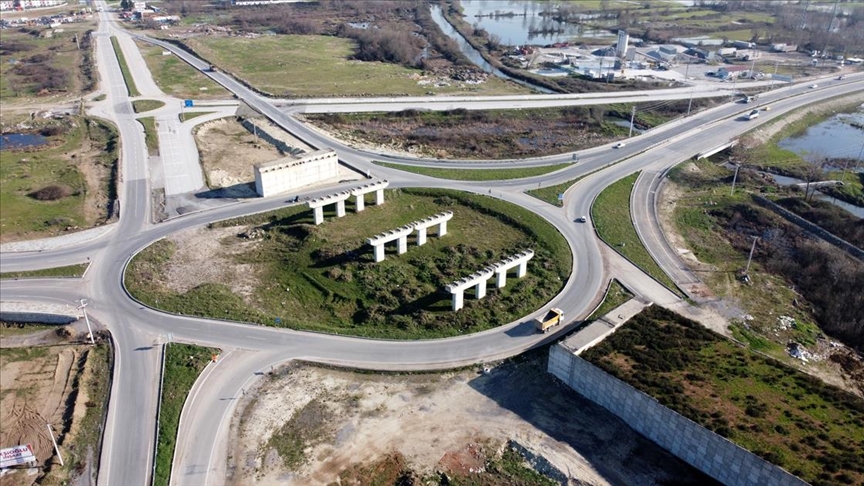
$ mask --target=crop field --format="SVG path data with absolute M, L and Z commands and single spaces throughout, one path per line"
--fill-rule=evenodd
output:
M 520 93 L 522 89 L 492 77 L 483 84 L 460 87 L 454 82 L 451 86 L 438 88 L 418 83 L 424 73 L 418 69 L 411 69 L 394 64 L 350 60 L 354 47 L 354 41 L 336 37 L 316 35 L 272 35 L 252 39 L 243 38 L 194 37 L 186 40 L 187 44 L 203 57 L 222 69 L 233 73 L 262 91 L 281 97 L 361 96 L 407 95 L 470 93 L 486 95 Z
M 650 395 L 666 406 L 780 466 L 814 485 L 855 484 L 864 480 L 864 400 L 733 343 L 694 322 L 653 305 L 638 315 L 601 343 L 582 354 L 583 358 Z
M 171 96 L 184 99 L 207 99 L 230 98 L 231 94 L 221 86 L 174 55 L 164 55 L 162 48 L 143 42 L 135 41 L 157 85 L 162 91 Z
M 92 118 L 74 116 L 41 124 L 35 128 L 48 136 L 46 145 L 25 150 L 0 150 L 0 227 L 2 231 L 2 241 L 53 235 L 63 231 L 90 227 L 106 219 L 109 205 L 116 197 L 117 131 L 108 122 Z
M 367 207 L 363 213 L 353 213 L 349 203 L 345 218 L 334 219 L 332 213 L 325 212 L 325 224 L 313 226 L 309 209 L 296 206 L 272 213 L 223 222 L 200 234 L 159 241 L 138 255 L 127 270 L 126 284 L 135 297 L 149 305 L 174 312 L 334 333 L 393 338 L 427 338 L 460 335 L 500 326 L 540 308 L 562 289 L 572 266 L 570 252 L 562 236 L 553 227 L 534 214 L 492 197 L 441 190 L 387 191 L 385 205 Z M 528 274 L 521 279 L 509 278 L 507 286 L 496 290 L 492 284 L 485 299 L 475 300 L 469 290 L 465 297 L 466 308 L 454 313 L 451 309 L 451 295 L 442 287 L 518 251 L 531 247 L 536 254 L 528 265 Z M 408 252 L 400 256 L 388 245 L 386 260 L 374 264 L 366 238 L 446 210 L 455 212 L 446 236 L 439 239 L 431 229 L 427 243 L 418 248 L 413 236 L 408 239 Z

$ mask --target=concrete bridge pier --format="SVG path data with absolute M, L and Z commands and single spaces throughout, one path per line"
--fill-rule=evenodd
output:
M 357 194 L 355 198 L 355 210 L 356 212 L 360 212 L 364 210 L 365 208 L 365 203 L 364 194 Z
M 324 220 L 323 207 L 324 206 L 314 207 L 313 209 L 314 225 L 318 225 L 322 224 Z
M 336 216 L 340 218 L 345 216 L 345 202 L 344 200 L 340 200 L 336 202 Z

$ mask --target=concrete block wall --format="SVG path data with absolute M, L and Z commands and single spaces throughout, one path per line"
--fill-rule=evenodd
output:
M 551 347 L 547 370 L 580 394 L 610 411 L 639 433 L 656 443 L 677 457 L 726 485 L 743 486 L 805 486 L 806 482 L 662 405 L 654 399 L 581 358 L 562 345 L 558 344 Z
M 288 158 L 257 165 L 254 167 L 256 191 L 262 198 L 292 190 L 321 181 L 338 177 L 338 157 L 334 150 L 322 150 L 311 153 L 300 159 Z

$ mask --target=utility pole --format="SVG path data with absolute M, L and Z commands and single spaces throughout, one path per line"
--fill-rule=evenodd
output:
M 65 465 L 64 464 L 62 457 L 57 444 L 54 436 L 53 433 L 52 427 L 50 423 L 47 424 L 47 426 L 49 433 L 51 439 L 56 453 L 58 457 L 61 466 Z
M 730 194 L 730 196 L 734 195 L 735 184 L 736 184 L 738 172 L 740 168 L 740 164 L 736 164 L 735 172 L 733 177 L 732 186 Z
M 633 127 L 634 129 L 635 111 L 635 105 L 633 105 L 631 111 L 630 129 L 629 131 L 628 138 L 632 137 Z
M 74 39 L 75 37 L 76 47 L 77 45 L 77 50 L 80 50 L 80 46 L 79 37 L 77 33 L 76 32 Z
M 82 311 L 84 316 L 88 331 L 88 335 L 91 343 L 91 345 L 95 345 L 95 342 L 92 331 L 88 315 L 87 317 L 86 308 L 87 304 L 86 299 L 79 299 L 80 306 L 77 308 Z
M 692 106 L 692 102 L 695 89 L 695 85 L 691 88 L 690 99 L 689 99 L 687 112 L 685 116 L 685 117 L 690 115 L 691 110 Z
M 754 253 L 756 243 L 760 237 L 756 236 L 752 237 L 754 238 L 749 255 L 747 264 L 745 270 L 745 275 L 749 275 L 749 269 L 752 259 L 752 257 Z

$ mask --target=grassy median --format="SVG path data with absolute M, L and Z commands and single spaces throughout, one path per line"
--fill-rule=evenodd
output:
M 130 70 L 127 64 L 122 50 L 116 37 L 112 35 L 111 41 L 127 88 L 128 95 L 131 97 L 136 97 L 141 95 L 136 86 Z
M 36 270 L 29 271 L 9 272 L 0 273 L 0 279 L 37 278 L 42 278 L 73 277 L 73 278 L 82 277 L 90 263 L 82 263 L 73 265 Z
M 640 240 L 633 224 L 630 209 L 630 199 L 633 187 L 639 175 L 637 172 L 607 187 L 597 198 L 591 210 L 593 223 L 600 238 L 644 271 L 674 292 L 678 292 L 674 283 L 668 275 L 661 269 L 648 252 Z
M 187 344 L 169 343 L 165 350 L 165 366 L 158 429 L 158 444 L 155 462 L 154 486 L 168 486 L 170 477 L 181 412 L 190 390 L 205 367 L 210 363 L 213 356 L 219 354 L 220 350 Z
M 155 117 L 143 117 L 137 119 L 143 126 L 145 133 L 145 142 L 148 152 L 148 154 L 152 156 L 159 155 L 159 146 Z
M 157 100 L 152 100 L 147 99 L 143 100 L 136 100 L 132 102 L 133 109 L 135 113 L 141 113 L 158 109 L 164 106 L 165 104 L 164 102 Z

